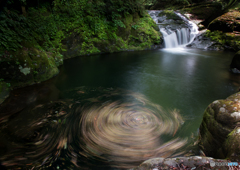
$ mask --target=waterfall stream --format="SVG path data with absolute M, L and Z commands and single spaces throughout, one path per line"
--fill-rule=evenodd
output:
M 186 17 L 179 13 L 175 12 L 174 11 L 175 15 L 179 17 L 180 18 L 176 20 L 172 19 L 168 19 L 166 15 L 158 15 L 163 11 L 150 10 L 148 12 L 153 19 L 157 24 L 159 27 L 159 29 L 163 36 L 165 48 L 170 48 L 183 47 L 191 43 L 194 39 L 198 33 L 198 28 L 196 24 L 188 20 Z

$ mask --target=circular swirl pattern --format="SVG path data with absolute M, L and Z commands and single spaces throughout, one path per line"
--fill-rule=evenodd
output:
M 74 96 L 70 103 L 58 102 L 58 107 L 54 104 L 48 104 L 44 107 L 48 110 L 40 109 L 41 115 L 45 115 L 41 119 L 33 120 L 29 123 L 38 135 L 29 144 L 21 144 L 21 149 L 13 153 L 21 156 L 25 158 L 23 162 L 28 165 L 27 160 L 33 160 L 40 163 L 33 164 L 36 167 L 41 167 L 46 165 L 53 166 L 53 163 L 60 160 L 67 160 L 75 167 L 82 167 L 84 161 L 93 162 L 102 162 L 111 166 L 122 168 L 130 168 L 149 158 L 158 157 L 168 157 L 177 152 L 175 151 L 186 144 L 186 140 L 175 138 L 166 142 L 163 140 L 163 136 L 168 135 L 173 136 L 179 128 L 183 121 L 177 110 L 166 112 L 158 105 L 152 103 L 141 94 L 120 90 L 112 90 L 105 91 L 94 98 L 88 98 L 79 100 L 79 96 L 88 92 L 80 91 L 75 91 Z M 5 158 L 4 162 L 6 166 L 10 166 L 18 161 L 12 158 L 10 164 Z M 54 119 L 59 119 L 54 125 L 49 123 Z M 27 149 L 29 154 L 25 154 L 26 147 Z M 33 111 L 36 115 L 36 107 Z M 38 127 L 42 131 L 37 131 Z M 44 126 L 46 131 L 42 130 Z
M 77 117 L 81 112 L 81 117 L 79 121 L 79 131 L 77 136 L 80 136 L 80 147 L 83 151 L 79 154 L 89 157 L 99 158 L 108 161 L 110 160 L 112 165 L 122 167 L 129 167 L 134 162 L 140 162 L 144 160 L 158 156 L 167 157 L 174 153 L 176 150 L 184 145 L 186 141 L 176 138 L 164 143 L 161 139 L 162 135 L 174 135 L 183 121 L 180 115 L 176 111 L 166 112 L 158 105 L 152 103 L 142 95 L 135 93 L 127 93 L 123 91 L 114 94 L 114 100 L 109 100 L 104 102 L 96 103 L 88 108 L 82 107 L 75 109 L 74 113 Z M 74 150 L 79 150 L 79 148 L 75 148 Z

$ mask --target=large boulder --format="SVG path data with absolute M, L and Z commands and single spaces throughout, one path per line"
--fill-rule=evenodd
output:
M 240 32 L 240 12 L 236 10 L 232 10 L 232 11 L 226 13 L 220 16 L 215 19 L 209 24 L 208 29 L 212 31 L 217 30 L 225 32 L 231 32 L 236 31 Z
M 240 92 L 232 95 L 224 100 L 217 100 L 210 104 L 205 111 L 202 122 L 200 126 L 199 143 L 200 148 L 203 150 L 206 155 L 216 158 L 228 158 L 231 160 L 240 160 L 239 149 L 239 142 L 237 133 L 235 128 L 239 126 L 240 120 Z
M 240 159 L 240 141 L 239 143 L 240 139 L 240 127 L 238 127 L 234 129 L 229 135 L 229 136 L 224 145 L 224 149 L 225 147 L 227 151 L 226 153 L 226 157 L 229 158 L 231 158 L 231 160 L 236 161 L 240 162 L 238 161 L 240 161 L 239 157 Z
M 230 67 L 233 73 L 240 73 L 240 51 L 238 51 L 234 56 L 230 65 Z

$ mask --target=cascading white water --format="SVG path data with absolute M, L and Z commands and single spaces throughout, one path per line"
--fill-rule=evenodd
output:
M 166 32 L 164 28 L 161 28 L 160 30 L 164 38 L 164 41 L 165 47 L 169 48 L 173 48 L 177 46 L 178 46 L 179 42 L 178 44 L 178 39 L 176 34 L 177 33 L 173 32 L 169 34 Z
M 183 28 L 180 30 L 184 29 L 188 32 L 184 33 L 183 33 L 186 38 L 187 38 L 186 41 L 182 41 L 184 42 L 182 43 L 186 45 L 191 43 L 199 32 L 198 30 L 198 26 L 194 23 L 193 22 L 188 20 L 186 17 L 179 13 L 175 12 L 176 16 L 177 15 L 186 22 L 188 23 L 189 27 L 189 29 Z M 184 32 L 183 30 L 182 32 Z
M 177 32 L 178 42 L 178 44 L 182 44 L 182 35 L 180 30 L 178 28 Z
M 162 33 L 164 41 L 165 47 L 166 48 L 173 48 L 181 46 L 185 46 L 189 44 L 193 41 L 195 37 L 198 33 L 198 28 L 196 24 L 190 21 L 185 17 L 179 13 L 175 12 L 175 14 L 179 16 L 186 24 L 189 27 L 187 28 L 181 28 L 173 30 L 173 29 L 166 28 L 167 22 L 167 21 L 161 23 L 161 21 L 159 24 L 159 21 L 161 17 L 158 17 L 158 14 L 162 11 L 149 11 L 150 16 L 152 17 L 154 21 L 158 24 L 160 32 Z
M 163 30 L 165 29 L 160 29 L 160 30 L 163 35 L 164 40 L 165 48 L 172 48 L 181 46 L 185 46 L 190 43 L 190 32 L 188 28 L 180 28 L 182 29 L 177 29 L 176 32 L 171 32 L 173 33 L 168 34 Z

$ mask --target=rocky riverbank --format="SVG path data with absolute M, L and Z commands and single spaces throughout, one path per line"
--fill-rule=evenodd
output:
M 221 170 L 227 170 L 229 167 L 225 165 L 228 161 L 226 160 L 214 159 L 210 157 L 193 156 L 191 157 L 183 157 L 169 158 L 163 159 L 165 158 L 156 158 L 145 161 L 140 165 L 137 167 L 129 170 L 194 170 L 208 170 L 212 169 Z M 216 164 L 218 165 L 222 164 L 226 166 L 215 166 L 217 165 Z

